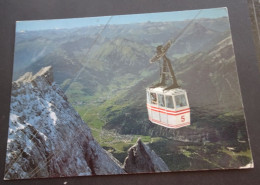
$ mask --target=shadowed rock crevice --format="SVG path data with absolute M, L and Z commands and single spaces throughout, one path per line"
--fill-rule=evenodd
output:
M 167 166 L 164 162 L 157 154 L 141 141 L 141 139 L 138 139 L 137 143 L 128 150 L 128 155 L 124 162 L 124 168 L 127 173 L 140 173 L 159 172 L 168 172 L 169 170 Z

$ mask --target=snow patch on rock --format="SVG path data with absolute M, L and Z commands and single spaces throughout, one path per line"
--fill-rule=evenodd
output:
M 74 109 L 68 102 L 66 96 L 62 91 L 57 84 L 53 82 L 53 76 L 52 69 L 50 66 L 42 69 L 33 76 L 32 73 L 27 73 L 12 83 L 12 90 L 10 111 L 9 130 L 7 149 L 5 172 L 4 180 L 15 179 L 37 178 L 54 177 L 91 175 L 123 174 L 124 171 L 116 161 L 108 155 L 106 151 L 94 140 L 90 130 Z

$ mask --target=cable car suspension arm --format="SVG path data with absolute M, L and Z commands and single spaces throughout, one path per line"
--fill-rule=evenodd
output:
M 159 45 L 157 48 L 157 54 L 150 59 L 150 63 L 153 63 L 160 60 L 162 57 L 163 61 L 162 67 L 160 70 L 160 82 L 157 84 L 152 87 L 165 86 L 166 86 L 166 75 L 171 78 L 172 83 L 173 84 L 164 89 L 166 90 L 169 89 L 178 88 L 180 87 L 177 82 L 171 63 L 170 59 L 166 57 L 166 54 L 171 45 L 177 41 L 180 37 L 189 27 L 195 20 L 200 13 L 202 11 L 200 10 L 195 16 L 192 21 L 190 21 L 180 33 L 173 39 L 175 40 L 170 40 L 163 46 L 164 45 Z

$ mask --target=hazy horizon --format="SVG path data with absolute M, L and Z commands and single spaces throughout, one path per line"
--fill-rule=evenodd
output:
M 141 23 L 150 22 L 164 22 L 183 21 L 193 19 L 197 15 L 196 19 L 207 18 L 215 18 L 228 17 L 228 13 L 227 8 L 223 7 L 223 8 L 204 9 L 198 10 L 191 10 L 179 11 L 167 12 L 149 13 L 139 14 L 117 15 L 105 16 L 97 17 L 75 18 L 58 19 L 38 20 L 34 20 L 16 21 L 16 32 L 33 31 L 45 30 L 56 29 L 68 29 L 84 27 L 93 26 L 100 26 L 108 24 L 112 25 L 125 24 Z

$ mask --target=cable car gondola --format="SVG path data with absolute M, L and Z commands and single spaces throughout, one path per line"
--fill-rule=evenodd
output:
M 157 47 L 157 52 L 155 56 L 150 60 L 150 64 L 158 61 L 163 60 L 160 72 L 160 82 L 157 84 L 147 88 L 146 90 L 147 98 L 147 108 L 149 120 L 153 123 L 162 126 L 169 128 L 173 128 L 175 129 L 190 125 L 190 108 L 186 90 L 181 88 L 178 84 L 172 67 L 171 62 L 167 57 L 166 54 L 168 50 L 171 46 L 185 31 L 194 20 L 199 15 L 200 11 L 199 11 L 192 21 L 186 26 L 174 40 L 170 40 L 163 46 L 161 45 Z
M 161 70 L 160 83 L 146 89 L 147 95 L 147 107 L 149 120 L 153 123 L 169 128 L 178 128 L 190 125 L 190 109 L 186 90 L 182 89 L 178 84 L 174 74 L 170 60 L 166 57 L 166 53 L 172 42 L 168 42 L 165 46 L 157 46 L 157 55 L 150 60 L 153 63 L 163 57 L 163 64 Z M 172 82 L 171 86 L 167 85 L 167 80 Z
M 178 128 L 190 125 L 190 109 L 186 91 L 183 89 L 177 88 L 175 89 L 165 90 L 164 91 L 165 87 L 158 86 L 160 87 L 152 88 L 147 88 L 147 106 L 149 118 L 150 121 L 156 124 L 169 128 Z

